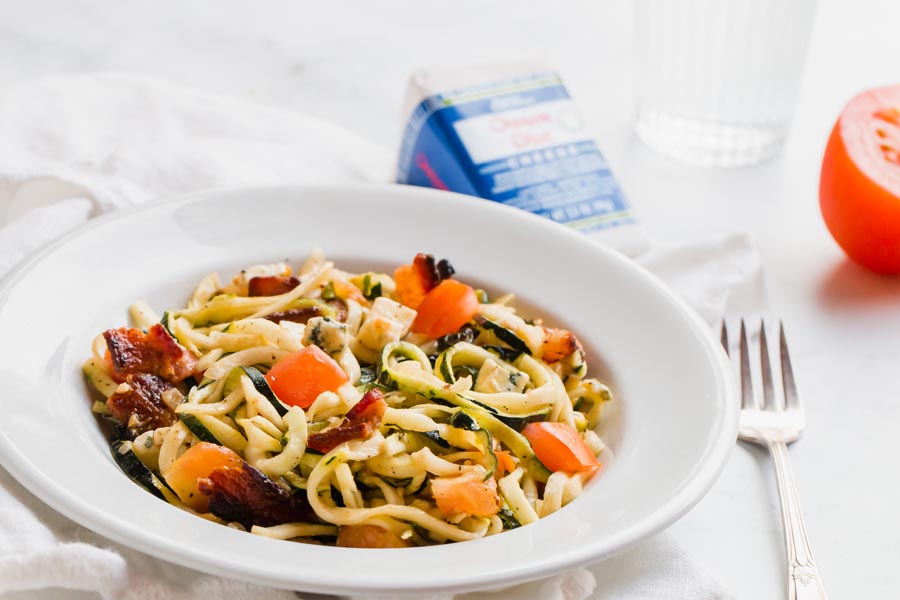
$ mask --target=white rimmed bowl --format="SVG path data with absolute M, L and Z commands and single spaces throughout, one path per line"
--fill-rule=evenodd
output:
M 416 593 L 490 588 L 542 577 L 612 555 L 672 524 L 704 495 L 723 468 L 735 439 L 737 410 L 727 362 L 702 322 L 656 279 L 630 261 L 576 233 L 530 214 L 466 196 L 400 186 L 271 187 L 267 188 L 211 191 L 102 216 L 29 259 L 0 283 L 0 371 L 5 386 L 0 423 L 0 460 L 19 482 L 53 508 L 102 535 L 146 553 L 204 571 L 260 584 L 317 592 L 344 593 Z M 420 250 L 451 259 L 460 279 L 518 294 L 527 309 L 574 330 L 588 349 L 589 372 L 609 382 L 617 399 L 600 431 L 616 455 L 576 501 L 537 523 L 485 539 L 441 546 L 395 550 L 370 550 L 324 547 L 263 538 L 208 522 L 162 502 L 131 482 L 112 461 L 107 443 L 92 414 L 80 367 L 97 332 L 127 323 L 127 306 L 141 297 L 159 309 L 181 305 L 201 276 L 216 269 L 225 277 L 244 266 L 290 258 L 299 262 L 317 244 L 340 266 L 382 268 L 407 262 Z

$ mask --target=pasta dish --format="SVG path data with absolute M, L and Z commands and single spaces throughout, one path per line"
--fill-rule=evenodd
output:
M 92 410 L 115 425 L 111 451 L 116 463 L 133 480 L 158 498 L 210 520 L 273 538 L 352 547 L 408 547 L 472 540 L 532 523 L 571 502 L 598 471 L 604 446 L 595 431 L 611 392 L 595 378 L 588 378 L 583 347 L 573 333 L 518 314 L 511 295 L 494 298 L 460 281 L 450 263 L 422 253 L 390 274 L 342 272 L 317 249 L 296 272 L 285 263 L 249 267 L 224 284 L 215 273 L 202 279 L 184 307 L 157 313 L 142 300 L 130 307 L 131 328 L 110 329 L 97 336 L 83 370 L 98 395 Z

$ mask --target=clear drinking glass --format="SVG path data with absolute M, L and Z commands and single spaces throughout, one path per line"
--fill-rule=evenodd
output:
M 637 134 L 649 146 L 666 155 L 701 166 L 735 166 L 755 164 L 773 155 L 781 146 L 788 130 L 801 78 L 817 0 L 636 0 L 637 61 Z

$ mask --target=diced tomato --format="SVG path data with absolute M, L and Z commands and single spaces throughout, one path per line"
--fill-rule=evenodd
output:
M 206 442 L 200 442 L 189 449 L 172 463 L 165 475 L 166 482 L 178 496 L 185 505 L 199 512 L 207 512 L 209 500 L 205 494 L 200 493 L 198 486 L 198 480 L 207 478 L 217 469 L 221 467 L 240 467 L 243 461 L 237 454 L 225 447 Z
M 328 391 L 336 391 L 341 385 L 349 380 L 347 375 L 336 362 L 317 346 L 311 345 L 298 352 L 287 355 L 278 361 L 266 375 L 266 379 L 276 396 L 285 404 L 307 408 L 312 404 L 321 393 Z
M 600 465 L 596 457 L 576 430 L 565 423 L 551 422 L 535 422 L 527 424 L 522 433 L 529 441 L 535 454 L 542 464 L 552 471 L 577 472 L 599 467 Z
M 477 314 L 479 307 L 479 303 L 474 288 L 452 279 L 446 279 L 431 291 L 427 293 L 419 305 L 416 318 L 411 326 L 412 332 L 425 334 L 432 338 L 437 338 L 457 331 Z
M 428 291 L 425 280 L 421 276 L 419 271 L 413 264 L 405 264 L 397 268 L 394 272 L 394 280 L 399 301 L 404 305 L 410 308 L 416 309 L 424 298 Z
M 497 492 L 496 481 L 492 478 L 484 482 L 480 481 L 462 480 L 455 478 L 436 478 L 431 481 L 431 491 L 441 513 L 446 516 L 450 516 L 464 514 L 476 516 L 492 516 L 500 511 L 500 502 Z
M 411 308 L 416 309 L 426 294 L 435 288 L 443 281 L 452 277 L 456 271 L 445 258 L 437 262 L 432 254 L 418 253 L 411 264 L 402 265 L 395 270 L 394 277 L 397 293 L 401 303 Z
M 335 545 L 341 547 L 364 548 L 398 548 L 412 546 L 411 542 L 403 539 L 396 534 L 379 526 L 368 524 L 361 525 L 347 525 L 340 527 Z
M 516 467 L 516 463 L 510 453 L 507 451 L 496 450 L 494 453 L 498 461 L 498 466 L 503 472 L 508 473 L 514 471 Z
M 844 109 L 831 134 L 823 157 L 819 193 L 821 211 L 826 225 L 834 238 L 851 259 L 865 267 L 879 273 L 900 274 L 900 84 L 867 91 L 855 97 Z

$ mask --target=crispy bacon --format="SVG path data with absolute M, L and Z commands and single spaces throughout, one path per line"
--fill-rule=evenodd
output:
M 113 417 L 123 425 L 131 436 L 135 437 L 144 432 L 158 428 L 172 425 L 176 419 L 176 415 L 162 398 L 162 393 L 173 387 L 170 383 L 160 377 L 150 374 L 140 373 L 127 375 L 123 384 L 107 399 L 107 405 Z
M 348 314 L 348 308 L 346 302 L 338 298 L 327 300 L 326 303 L 331 306 L 335 309 L 335 315 L 334 319 L 339 322 L 346 322 Z
M 343 443 L 358 439 L 366 439 L 374 433 L 375 428 L 370 422 L 358 422 L 360 423 L 345 424 L 317 433 L 309 434 L 307 444 L 310 449 L 326 454 Z
M 266 319 L 278 323 L 285 321 L 306 324 L 311 318 L 325 315 L 325 312 L 320 305 L 311 306 L 283 311 L 274 312 L 264 317 Z M 338 299 L 325 301 L 335 309 L 335 314 L 334 319 L 339 322 L 346 322 L 348 312 L 346 303 Z
M 176 342 L 161 324 L 156 324 L 145 333 L 139 329 L 129 329 L 123 328 L 107 330 L 103 334 L 107 344 L 114 378 L 121 383 L 128 374 L 146 373 L 157 375 L 173 383 L 178 383 L 193 373 L 197 358 Z
M 343 443 L 357 439 L 365 439 L 371 436 L 380 426 L 386 407 L 383 395 L 378 389 L 371 389 L 347 413 L 343 422 L 337 427 L 309 435 L 307 442 L 308 447 L 319 452 L 326 453 Z
M 209 512 L 227 521 L 239 523 L 249 530 L 253 525 L 270 526 L 291 522 L 310 521 L 315 517 L 306 500 L 305 495 L 290 492 L 249 464 L 244 463 L 239 467 L 220 467 L 214 470 L 208 478 L 198 480 L 198 490 L 209 497 Z
M 380 423 L 384 415 L 386 407 L 383 394 L 379 389 L 370 389 L 346 414 L 344 424 L 360 422 L 370 422 L 377 427 Z
M 282 321 L 287 321 L 305 324 L 313 317 L 322 316 L 323 312 L 319 306 L 309 306 L 307 307 L 275 312 L 265 316 L 265 319 L 278 323 Z
M 451 264 L 445 258 L 437 262 L 432 254 L 418 253 L 413 260 L 413 264 L 420 278 L 424 284 L 425 290 L 429 291 L 438 285 L 444 280 L 452 277 L 455 271 Z
M 251 278 L 248 283 L 249 296 L 253 297 L 258 296 L 274 296 L 286 293 L 294 289 L 300 284 L 300 280 L 293 276 L 261 276 Z
M 311 318 L 322 316 L 326 313 L 320 305 L 313 305 L 311 306 L 283 311 L 274 312 L 264 317 L 266 319 L 278 323 L 285 321 L 306 324 Z M 346 321 L 348 311 L 345 303 L 341 300 L 336 299 L 325 302 L 335 308 L 335 320 L 342 322 Z

